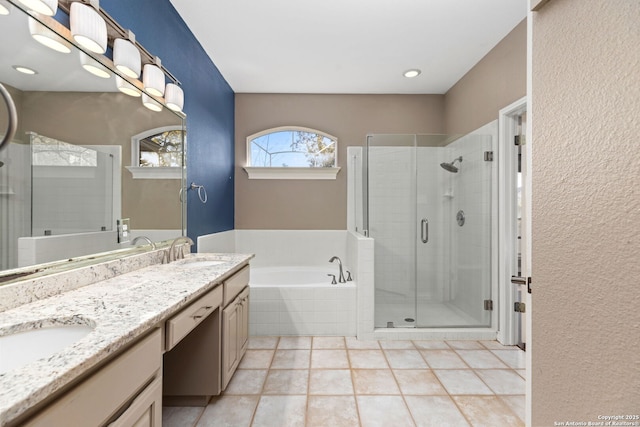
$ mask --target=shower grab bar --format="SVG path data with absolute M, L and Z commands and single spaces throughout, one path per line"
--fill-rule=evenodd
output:
M 427 219 L 423 218 L 421 221 L 421 239 L 423 243 L 427 243 L 429 239 L 429 224 Z
M 8 111 L 8 122 L 7 131 L 4 137 L 0 143 L 0 152 L 4 147 L 4 146 L 12 140 L 16 132 L 17 128 L 17 111 L 13 100 L 10 94 L 3 84 L 0 83 L 0 93 L 4 99 L 6 103 Z

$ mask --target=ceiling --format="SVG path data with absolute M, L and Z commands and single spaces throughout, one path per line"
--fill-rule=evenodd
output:
M 526 17 L 527 0 L 240 0 L 194 1 L 190 0 L 171 0 L 173 5 L 236 93 L 383 93 L 406 94 L 443 94 L 449 89 L 521 21 Z M 413 68 L 422 69 L 422 74 L 412 79 L 405 78 L 402 72 Z

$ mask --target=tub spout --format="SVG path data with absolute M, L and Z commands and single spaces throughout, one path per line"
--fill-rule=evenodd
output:
M 332 263 L 337 260 L 339 265 L 339 277 L 338 282 L 341 283 L 346 283 L 346 282 L 343 270 L 343 266 L 341 261 L 339 257 L 335 256 L 334 256 L 328 261 Z

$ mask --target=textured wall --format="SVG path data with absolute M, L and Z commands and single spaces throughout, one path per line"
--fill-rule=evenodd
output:
M 233 228 L 233 201 L 234 181 L 233 177 L 234 147 L 233 143 L 234 121 L 234 93 L 171 4 L 169 0 L 109 0 L 101 2 L 101 6 L 125 28 L 131 28 L 136 35 L 136 39 L 153 54 L 161 58 L 163 64 L 181 81 L 185 94 L 185 111 L 187 115 L 187 147 L 188 183 L 193 182 L 205 185 L 208 195 L 208 204 L 201 204 L 193 190 L 188 192 L 188 206 L 187 219 L 188 235 L 195 240 L 197 236 Z
M 300 95 L 278 94 L 236 94 L 236 187 L 235 202 L 236 212 L 235 223 L 237 229 L 325 229 L 346 230 L 347 193 L 346 174 L 346 146 L 363 146 L 367 133 L 443 133 L 443 95 Z M 338 137 L 338 165 L 344 169 L 339 172 L 336 180 L 249 180 L 242 167 L 246 165 L 246 137 L 262 130 L 284 125 L 294 125 L 317 129 Z
M 534 309 L 532 313 L 533 376 L 532 387 L 532 426 L 545 426 L 568 421 L 598 421 L 598 415 L 639 414 L 640 410 L 640 220 L 640 156 L 638 152 L 640 129 L 640 2 L 628 0 L 553 0 L 533 16 L 533 109 L 532 114 L 533 150 L 533 251 Z
M 447 92 L 445 96 L 445 108 L 446 132 L 450 134 L 466 134 L 496 119 L 500 109 L 525 96 L 526 88 L 526 20 L 523 20 L 497 45 Z

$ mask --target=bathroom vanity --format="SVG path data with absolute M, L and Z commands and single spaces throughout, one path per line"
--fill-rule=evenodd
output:
M 155 264 L 50 297 L 18 306 L 0 313 L 0 336 L 53 325 L 64 326 L 88 325 L 93 328 L 88 334 L 54 354 L 0 374 L 0 425 L 9 427 L 21 425 L 34 426 L 70 425 L 149 426 L 161 425 L 162 404 L 206 405 L 211 397 L 220 393 L 227 385 L 247 347 L 248 333 L 249 261 L 253 255 L 227 254 L 194 254 L 169 264 Z

